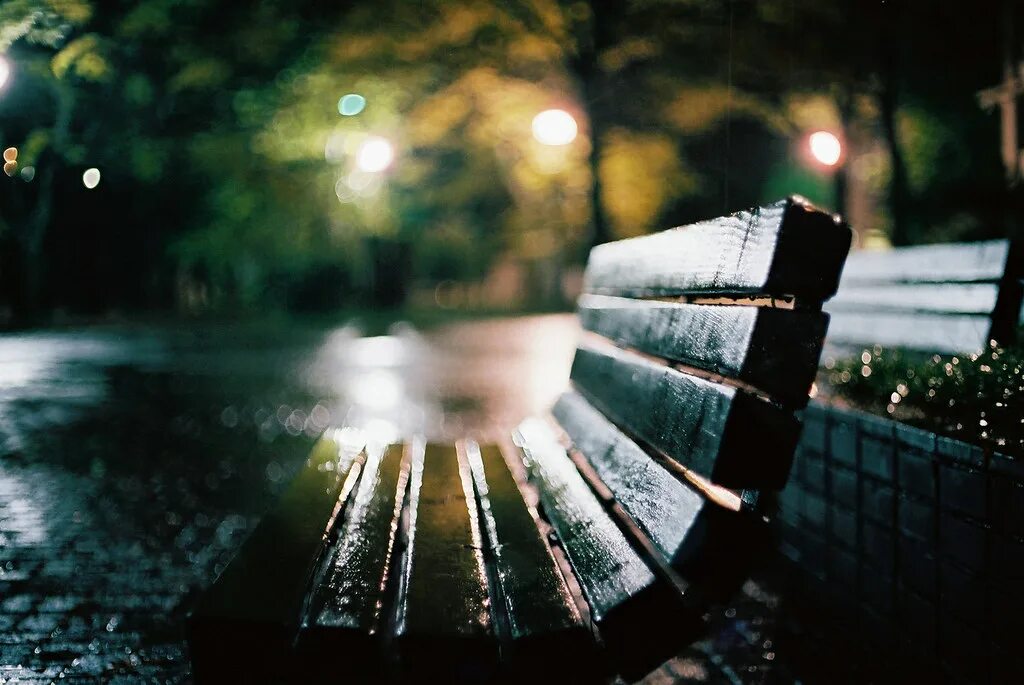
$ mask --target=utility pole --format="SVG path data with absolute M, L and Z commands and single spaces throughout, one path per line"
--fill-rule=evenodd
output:
M 1017 99 L 1024 91 L 1024 62 L 1016 62 L 1013 29 L 1013 14 L 1012 3 L 1004 2 L 1003 35 L 1003 80 L 999 85 L 979 91 L 977 95 L 980 106 L 987 111 L 999 105 L 1001 117 L 1001 156 L 1004 166 L 1008 186 L 1012 188 L 1024 179 L 1024 157 L 1019 142 L 1017 108 Z

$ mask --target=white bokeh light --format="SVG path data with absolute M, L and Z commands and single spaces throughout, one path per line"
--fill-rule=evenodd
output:
M 4 87 L 9 80 L 12 71 L 10 63 L 4 55 L 0 55 L 0 90 Z
M 535 139 L 545 145 L 558 146 L 567 145 L 574 141 L 578 132 L 578 126 L 572 115 L 562 109 L 550 109 L 539 113 L 534 118 L 532 124 L 532 132 Z
M 810 151 L 815 160 L 826 166 L 835 166 L 840 160 L 842 153 L 842 147 L 838 138 L 833 134 L 827 131 L 818 131 L 811 134 L 808 141 Z
M 96 168 L 89 168 L 83 173 L 82 180 L 84 186 L 88 189 L 94 189 L 100 183 L 101 177 L 100 171 Z
M 356 163 L 359 170 L 367 172 L 377 172 L 382 171 L 389 167 L 394 159 L 394 148 L 389 141 L 381 137 L 371 136 L 364 141 L 357 152 Z

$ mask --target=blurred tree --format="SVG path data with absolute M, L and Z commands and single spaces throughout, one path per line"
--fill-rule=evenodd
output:
M 408 282 L 481 281 L 496 260 L 526 264 L 535 301 L 560 298 L 560 267 L 581 260 L 590 244 L 721 213 L 794 191 L 836 208 L 853 189 L 886 197 L 878 224 L 891 223 L 894 242 L 984 236 L 999 229 L 989 219 L 999 204 L 995 130 L 976 107 L 971 94 L 998 76 L 997 48 L 984 42 L 993 25 L 979 20 L 954 33 L 931 29 L 959 24 L 970 13 L 950 0 L 912 8 L 901 3 L 795 0 L 514 1 L 505 3 L 390 0 L 374 3 L 172 0 L 88 4 L 85 0 L 11 0 L 0 7 L 0 47 L 17 63 L 17 78 L 0 97 L 0 132 L 5 144 L 19 147 L 18 176 L 0 185 L 5 251 L 19 255 L 18 312 L 37 310 L 47 284 L 57 305 L 166 306 L 174 290 L 191 308 L 329 307 L 392 281 L 404 285 L 386 296 L 399 299 Z M 848 163 L 839 174 L 805 164 L 797 147 L 814 128 L 834 129 L 845 137 Z M 530 134 L 533 115 L 553 106 L 567 110 L 581 123 L 580 137 L 567 147 L 542 146 Z M 360 168 L 361 147 L 374 136 L 390 141 L 396 160 L 384 169 Z M 91 165 L 103 171 L 100 186 L 86 191 L 80 174 Z M 339 109 L 341 97 L 357 92 L 365 108 Z M 959 67 L 951 52 L 973 56 Z
M 14 126 L 21 129 L 23 141 L 8 175 L 13 177 L 20 165 L 22 177 L 27 181 L 36 180 L 34 193 L 14 193 L 0 211 L 0 238 L 8 245 L 4 280 L 12 296 L 13 317 L 18 324 L 33 323 L 40 314 L 44 262 L 42 248 L 54 207 L 55 180 L 60 164 L 81 156 L 80 137 L 72 128 L 75 107 L 83 84 L 105 81 L 111 76 L 103 42 L 94 34 L 83 34 L 69 40 L 69 36 L 92 17 L 92 5 L 85 0 L 62 0 L 58 2 L 39 0 L 11 0 L 0 7 L 0 55 L 19 39 L 45 50 L 24 51 L 18 65 L 18 78 L 27 78 L 34 87 L 33 96 L 41 100 L 46 111 L 32 111 L 30 121 L 19 121 Z

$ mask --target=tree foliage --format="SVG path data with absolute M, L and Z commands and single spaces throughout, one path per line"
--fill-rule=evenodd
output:
M 995 48 L 981 39 L 993 24 L 978 22 L 953 35 L 913 28 L 918 16 L 897 3 L 823 3 L 806 0 L 655 0 L 624 2 L 382 0 L 374 3 L 171 0 L 102 3 L 85 0 L 9 0 L 0 6 L 0 50 L 16 65 L 15 79 L 0 96 L 0 135 L 4 146 L 18 147 L 18 169 L 0 185 L 0 229 L 7 286 L 18 271 L 23 298 L 32 307 L 101 305 L 110 290 L 120 306 L 166 306 L 174 296 L 208 308 L 287 306 L 318 282 L 354 298 L 380 278 L 383 257 L 394 253 L 393 280 L 415 283 L 484 280 L 494 262 L 511 260 L 556 277 L 562 265 L 581 262 L 591 242 L 642 233 L 796 192 L 832 207 L 844 194 L 833 176 L 807 164 L 796 147 L 817 127 L 844 132 L 849 151 L 846 176 L 874 201 L 864 220 L 890 230 L 895 241 L 982 237 L 999 233 L 994 188 L 1000 183 L 993 124 L 974 105 L 973 90 L 997 78 Z M 530 135 L 533 115 L 553 106 L 570 111 L 580 125 L 579 139 L 565 147 L 543 146 Z M 360 145 L 372 135 L 392 141 L 397 157 L 389 170 L 366 173 L 355 165 Z M 954 25 L 964 15 L 951 0 L 932 6 L 937 25 Z M 365 97 L 365 110 L 343 117 L 337 104 L 347 92 Z M 90 166 L 102 170 L 102 182 L 93 192 L 82 188 L 81 173 Z M 965 68 L 950 64 L 954 47 L 974 56 Z

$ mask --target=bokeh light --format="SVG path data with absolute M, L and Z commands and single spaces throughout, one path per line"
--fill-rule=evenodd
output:
M 343 160 L 346 153 L 346 138 L 345 134 L 338 132 L 330 134 L 325 144 L 324 153 L 325 160 L 331 163 L 337 163 Z
M 817 131 L 810 135 L 808 141 L 810 151 L 815 160 L 826 166 L 835 166 L 840 160 L 842 153 L 842 147 L 838 138 L 833 134 L 827 131 Z
M 101 179 L 101 172 L 96 168 L 89 168 L 83 173 L 82 180 L 84 186 L 88 189 L 94 189 L 99 183 Z
M 0 90 L 4 87 L 9 80 L 12 71 L 10 62 L 2 55 L 0 55 Z
M 550 109 L 539 113 L 534 118 L 532 124 L 532 132 L 535 139 L 545 145 L 558 146 L 567 145 L 574 141 L 578 132 L 578 126 L 572 115 L 562 109 Z
M 16 147 L 10 147 L 5 149 L 3 153 L 3 160 L 6 162 L 17 162 L 18 151 Z
M 361 95 L 354 93 L 349 93 L 340 98 L 338 104 L 338 110 L 341 115 L 346 116 L 354 116 L 359 114 L 365 109 L 366 103 L 366 99 Z
M 377 172 L 382 171 L 389 167 L 394 159 L 394 148 L 388 140 L 378 136 L 371 136 L 364 141 L 358 151 L 356 159 L 357 166 L 361 171 L 370 172 Z

